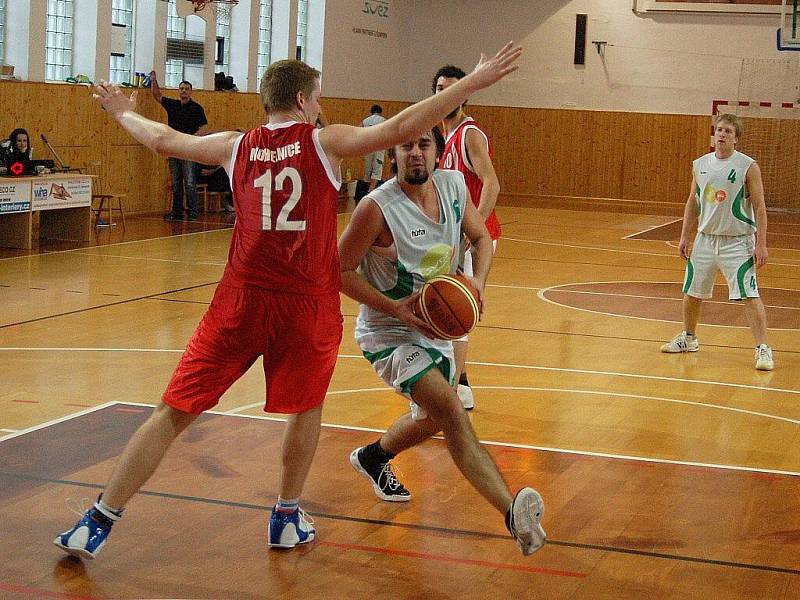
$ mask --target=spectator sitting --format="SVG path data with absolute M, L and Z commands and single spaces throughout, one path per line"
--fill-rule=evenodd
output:
M 236 212 L 232 204 L 232 195 L 229 178 L 224 169 L 220 166 L 216 166 L 202 165 L 198 179 L 198 183 L 204 183 L 208 185 L 208 192 L 217 192 L 221 194 L 221 206 L 224 211 L 230 213 Z
M 237 92 L 239 91 L 237 87 L 234 82 L 233 77 L 229 75 L 227 77 L 224 72 L 220 72 L 215 74 L 215 80 L 214 87 L 215 91 L 226 91 Z

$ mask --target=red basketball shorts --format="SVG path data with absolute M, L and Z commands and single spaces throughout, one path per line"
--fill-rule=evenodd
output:
M 163 401 L 168 405 L 184 412 L 198 414 L 215 406 L 227 389 L 249 369 L 259 356 L 263 356 L 266 390 L 265 412 L 299 413 L 322 405 L 332 376 L 342 335 L 342 317 L 338 293 L 321 296 L 299 295 L 219 285 L 210 306 L 193 335 L 163 395 Z

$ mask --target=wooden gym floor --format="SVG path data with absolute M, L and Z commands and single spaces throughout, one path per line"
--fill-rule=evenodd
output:
M 345 299 L 345 337 L 323 418 L 325 425 L 303 502 L 317 522 L 318 540 L 290 552 L 266 550 L 266 517 L 276 494 L 282 422 L 262 412 L 263 384 L 259 366 L 249 371 L 173 448 L 161 468 L 133 501 L 96 562 L 64 557 L 50 540 L 76 520 L 66 500 L 95 499 L 127 439 L 157 402 L 185 344 L 209 302 L 225 261 L 231 231 L 224 217 L 214 215 L 196 224 L 166 224 L 157 216 L 129 217 L 127 230 L 102 230 L 93 243 L 81 248 L 49 247 L 38 253 L 4 251 L 0 258 L 0 503 L 1 598 L 551 598 L 557 599 L 680 598 L 800 598 L 800 239 L 794 218 L 771 216 L 770 263 L 758 274 L 770 322 L 776 369 L 769 373 L 754 371 L 752 339 L 739 308 L 727 302 L 723 285 L 704 311 L 699 354 L 661 355 L 659 345 L 680 330 L 680 287 L 684 266 L 676 251 L 676 209 L 605 201 L 600 212 L 579 201 L 545 202 L 522 208 L 509 199 L 498 211 L 505 227 L 488 287 L 486 316 L 472 336 L 469 371 L 476 393 L 475 428 L 513 487 L 532 485 L 544 494 L 549 545 L 532 557 L 523 558 L 505 532 L 502 521 L 456 472 L 441 440 L 433 440 L 397 458 L 401 478 L 414 495 L 410 504 L 383 503 L 347 463 L 350 450 L 370 441 L 407 407 L 376 378 L 351 338 L 356 306 Z

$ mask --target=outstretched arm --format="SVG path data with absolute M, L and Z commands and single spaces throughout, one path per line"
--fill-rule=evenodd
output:
M 151 86 L 151 93 L 154 99 L 161 105 L 162 95 L 157 79 L 156 73 L 154 70 L 150 72 Z
M 226 165 L 230 159 L 234 142 L 241 134 L 237 132 L 224 132 L 201 137 L 180 133 L 161 123 L 150 120 L 135 112 L 137 92 L 133 92 L 130 97 L 126 97 L 115 85 L 103 83 L 94 87 L 93 98 L 134 138 L 158 154 L 192 161 L 208 165 Z
M 487 59 L 483 54 L 472 73 L 463 78 L 442 92 L 429 97 L 407 108 L 388 120 L 371 127 L 355 127 L 341 124 L 331 125 L 321 130 L 319 139 L 332 164 L 338 164 L 342 158 L 361 156 L 405 142 L 439 122 L 454 108 L 460 105 L 474 93 L 492 85 L 519 67 L 515 64 L 523 49 L 509 41 L 493 58 Z

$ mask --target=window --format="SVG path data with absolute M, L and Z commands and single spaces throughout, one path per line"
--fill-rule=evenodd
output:
M 179 16 L 178 17 L 175 0 L 169 0 L 168 9 L 167 32 L 167 38 L 183 40 L 186 38 L 186 19 Z M 185 64 L 183 60 L 172 58 L 168 58 L 166 62 L 165 87 L 177 87 L 184 78 L 184 68 Z
M 260 0 L 259 27 L 258 50 L 257 77 L 259 82 L 270 61 L 271 33 L 272 9 L 272 0 Z
M 215 61 L 217 66 L 216 72 L 223 71 L 228 72 L 230 64 L 230 8 L 227 4 L 217 4 L 216 28 L 217 50 L 217 56 Z
M 306 47 L 308 23 L 308 0 L 298 0 L 297 36 L 296 43 L 296 60 L 306 60 Z
M 110 59 L 110 81 L 115 83 L 132 82 L 133 43 L 134 35 L 134 0 L 112 0 L 112 25 L 115 29 L 124 28 L 125 43 L 123 48 L 113 48 Z
M 74 0 L 48 0 L 47 7 L 46 40 L 46 80 L 55 81 L 60 81 L 72 76 L 73 46 Z
M 0 64 L 4 63 L 5 56 L 4 49 L 5 41 L 4 37 L 5 33 L 5 0 L 0 0 Z

